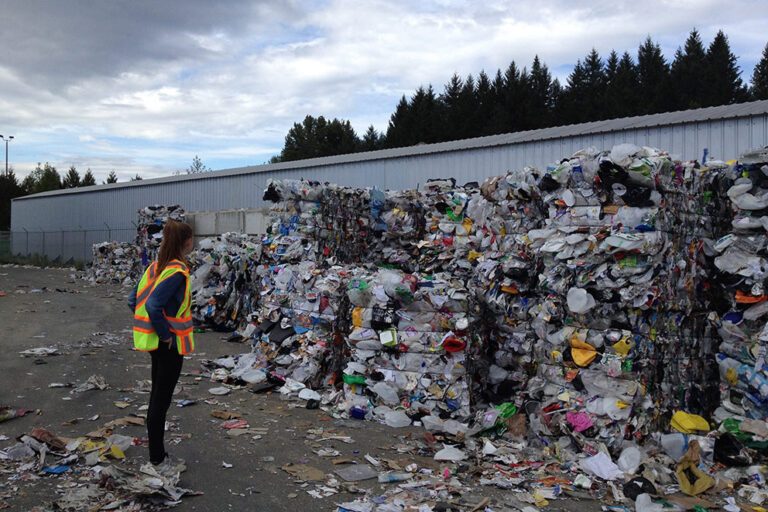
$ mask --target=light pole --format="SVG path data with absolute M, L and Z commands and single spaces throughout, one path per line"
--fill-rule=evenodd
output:
M 1 133 L 0 135 L 0 139 L 4 140 L 5 142 L 5 176 L 8 176 L 8 144 L 13 138 L 14 140 L 14 136 L 8 136 L 8 138 L 4 137 Z

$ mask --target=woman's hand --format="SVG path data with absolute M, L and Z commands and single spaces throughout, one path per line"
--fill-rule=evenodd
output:
M 170 337 L 164 340 L 161 340 L 162 343 L 166 343 L 168 346 L 168 348 L 170 348 L 173 341 L 173 337 Z

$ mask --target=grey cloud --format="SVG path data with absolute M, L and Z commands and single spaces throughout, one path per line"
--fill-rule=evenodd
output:
M 128 0 L 84 0 L 74 1 L 44 0 L 11 0 L 3 3 L 0 13 L 3 20 L 0 32 L 0 67 L 5 67 L 31 85 L 55 91 L 70 83 L 96 76 L 110 76 L 149 64 L 159 64 L 186 59 L 205 59 L 216 53 L 204 47 L 194 36 L 221 33 L 237 36 L 257 22 L 289 15 L 294 9 L 291 3 L 278 1 L 254 3 L 235 0 L 134 1 Z

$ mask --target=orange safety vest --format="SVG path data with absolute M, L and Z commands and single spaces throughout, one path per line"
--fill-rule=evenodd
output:
M 186 265 L 178 260 L 172 260 L 158 276 L 156 272 L 157 263 L 153 262 L 145 271 L 139 283 L 137 291 L 133 330 L 134 347 L 141 351 L 155 351 L 159 345 L 159 338 L 152 325 L 146 309 L 146 302 L 159 284 L 177 273 L 182 273 L 186 280 L 184 300 L 175 316 L 164 315 L 176 337 L 178 353 L 184 355 L 194 352 L 194 343 L 193 324 L 191 314 L 191 292 L 189 271 Z

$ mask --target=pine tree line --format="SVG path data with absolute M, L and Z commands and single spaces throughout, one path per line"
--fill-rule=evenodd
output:
M 768 98 L 768 44 L 754 71 L 749 88 L 742 80 L 737 58 L 732 52 L 726 35 L 720 30 L 707 47 L 695 28 L 669 63 L 658 45 L 649 36 L 639 47 L 636 54 L 611 52 L 604 60 L 595 49 L 574 65 L 565 85 L 561 85 L 537 55 L 529 68 L 521 67 L 514 61 L 504 70 L 499 69 L 492 77 L 482 71 L 475 77 L 471 75 L 464 78 L 454 74 L 439 94 L 431 85 L 418 88 L 410 98 L 403 95 L 391 116 L 386 132 L 380 133 L 371 125 L 363 137 L 357 136 L 349 121 L 308 116 L 289 130 L 282 153 L 270 161 L 277 162 L 439 142 L 616 118 L 721 105 Z

